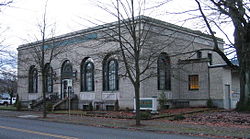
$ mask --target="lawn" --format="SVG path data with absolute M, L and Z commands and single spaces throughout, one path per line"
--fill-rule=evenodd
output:
M 16 110 L 16 107 L 13 105 L 4 106 L 6 105 L 0 105 L 0 110 Z

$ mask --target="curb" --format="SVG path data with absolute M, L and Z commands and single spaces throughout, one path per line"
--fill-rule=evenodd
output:
M 30 113 L 26 113 L 26 111 L 23 112 L 25 113 L 19 113 L 19 115 L 4 114 L 0 113 L 0 116 L 8 117 L 23 118 L 21 119 L 35 120 L 51 122 L 59 123 L 63 123 L 80 125 L 97 127 L 104 128 L 124 129 L 126 130 L 141 131 L 152 132 L 166 134 L 174 134 L 179 135 L 196 136 L 203 137 L 220 138 L 230 138 L 241 139 L 245 139 L 242 137 L 229 136 L 215 135 L 203 133 L 191 133 L 185 132 L 173 131 L 154 129 L 145 129 L 144 126 L 137 127 L 132 125 L 126 126 L 116 126 L 100 123 L 98 123 L 98 126 L 96 123 L 92 124 L 89 123 L 79 122 L 77 120 L 73 121 L 74 120 L 68 121 L 66 121 L 62 119 L 60 121 L 60 118 L 56 119 L 53 117 L 49 117 L 49 113 L 47 118 L 37 117 L 39 118 L 25 118 L 19 117 L 17 116 L 24 115 L 30 115 Z M 35 114 L 39 114 L 40 115 L 42 113 L 33 112 L 34 116 Z M 60 115 L 62 116 L 66 114 L 54 114 L 56 115 Z M 130 120 L 132 119 L 127 119 Z M 75 115 L 77 115 L 76 113 Z

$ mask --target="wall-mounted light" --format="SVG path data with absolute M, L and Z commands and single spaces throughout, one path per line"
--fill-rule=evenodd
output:
M 74 79 L 77 79 L 77 70 L 75 70 L 77 69 L 73 70 L 73 72 L 72 76 L 76 78 Z

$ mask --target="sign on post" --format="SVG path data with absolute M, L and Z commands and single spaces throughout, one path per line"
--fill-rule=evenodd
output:
M 157 102 L 157 98 L 140 98 L 140 110 L 151 110 L 151 113 L 158 113 L 157 110 L 158 103 Z M 134 113 L 136 110 L 136 106 L 135 97 L 134 100 Z
M 152 99 L 143 99 L 141 100 L 140 101 L 140 109 L 152 109 L 153 105 L 153 103 Z
M 68 85 L 68 87 L 72 87 L 73 86 L 72 79 L 67 79 Z

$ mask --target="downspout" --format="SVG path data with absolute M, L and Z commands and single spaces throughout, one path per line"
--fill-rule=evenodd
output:
M 179 98 L 178 99 L 182 98 L 181 97 L 181 93 L 180 95 L 181 91 L 181 86 L 180 88 L 181 84 L 181 78 L 180 80 L 181 76 L 180 74 L 181 72 L 180 67 L 178 65 L 179 73 L 179 89 L 178 87 L 179 91 L 178 96 Z
M 208 62 L 208 99 L 211 99 L 210 88 L 211 90 L 210 83 L 210 71 L 209 66 L 210 64 Z

